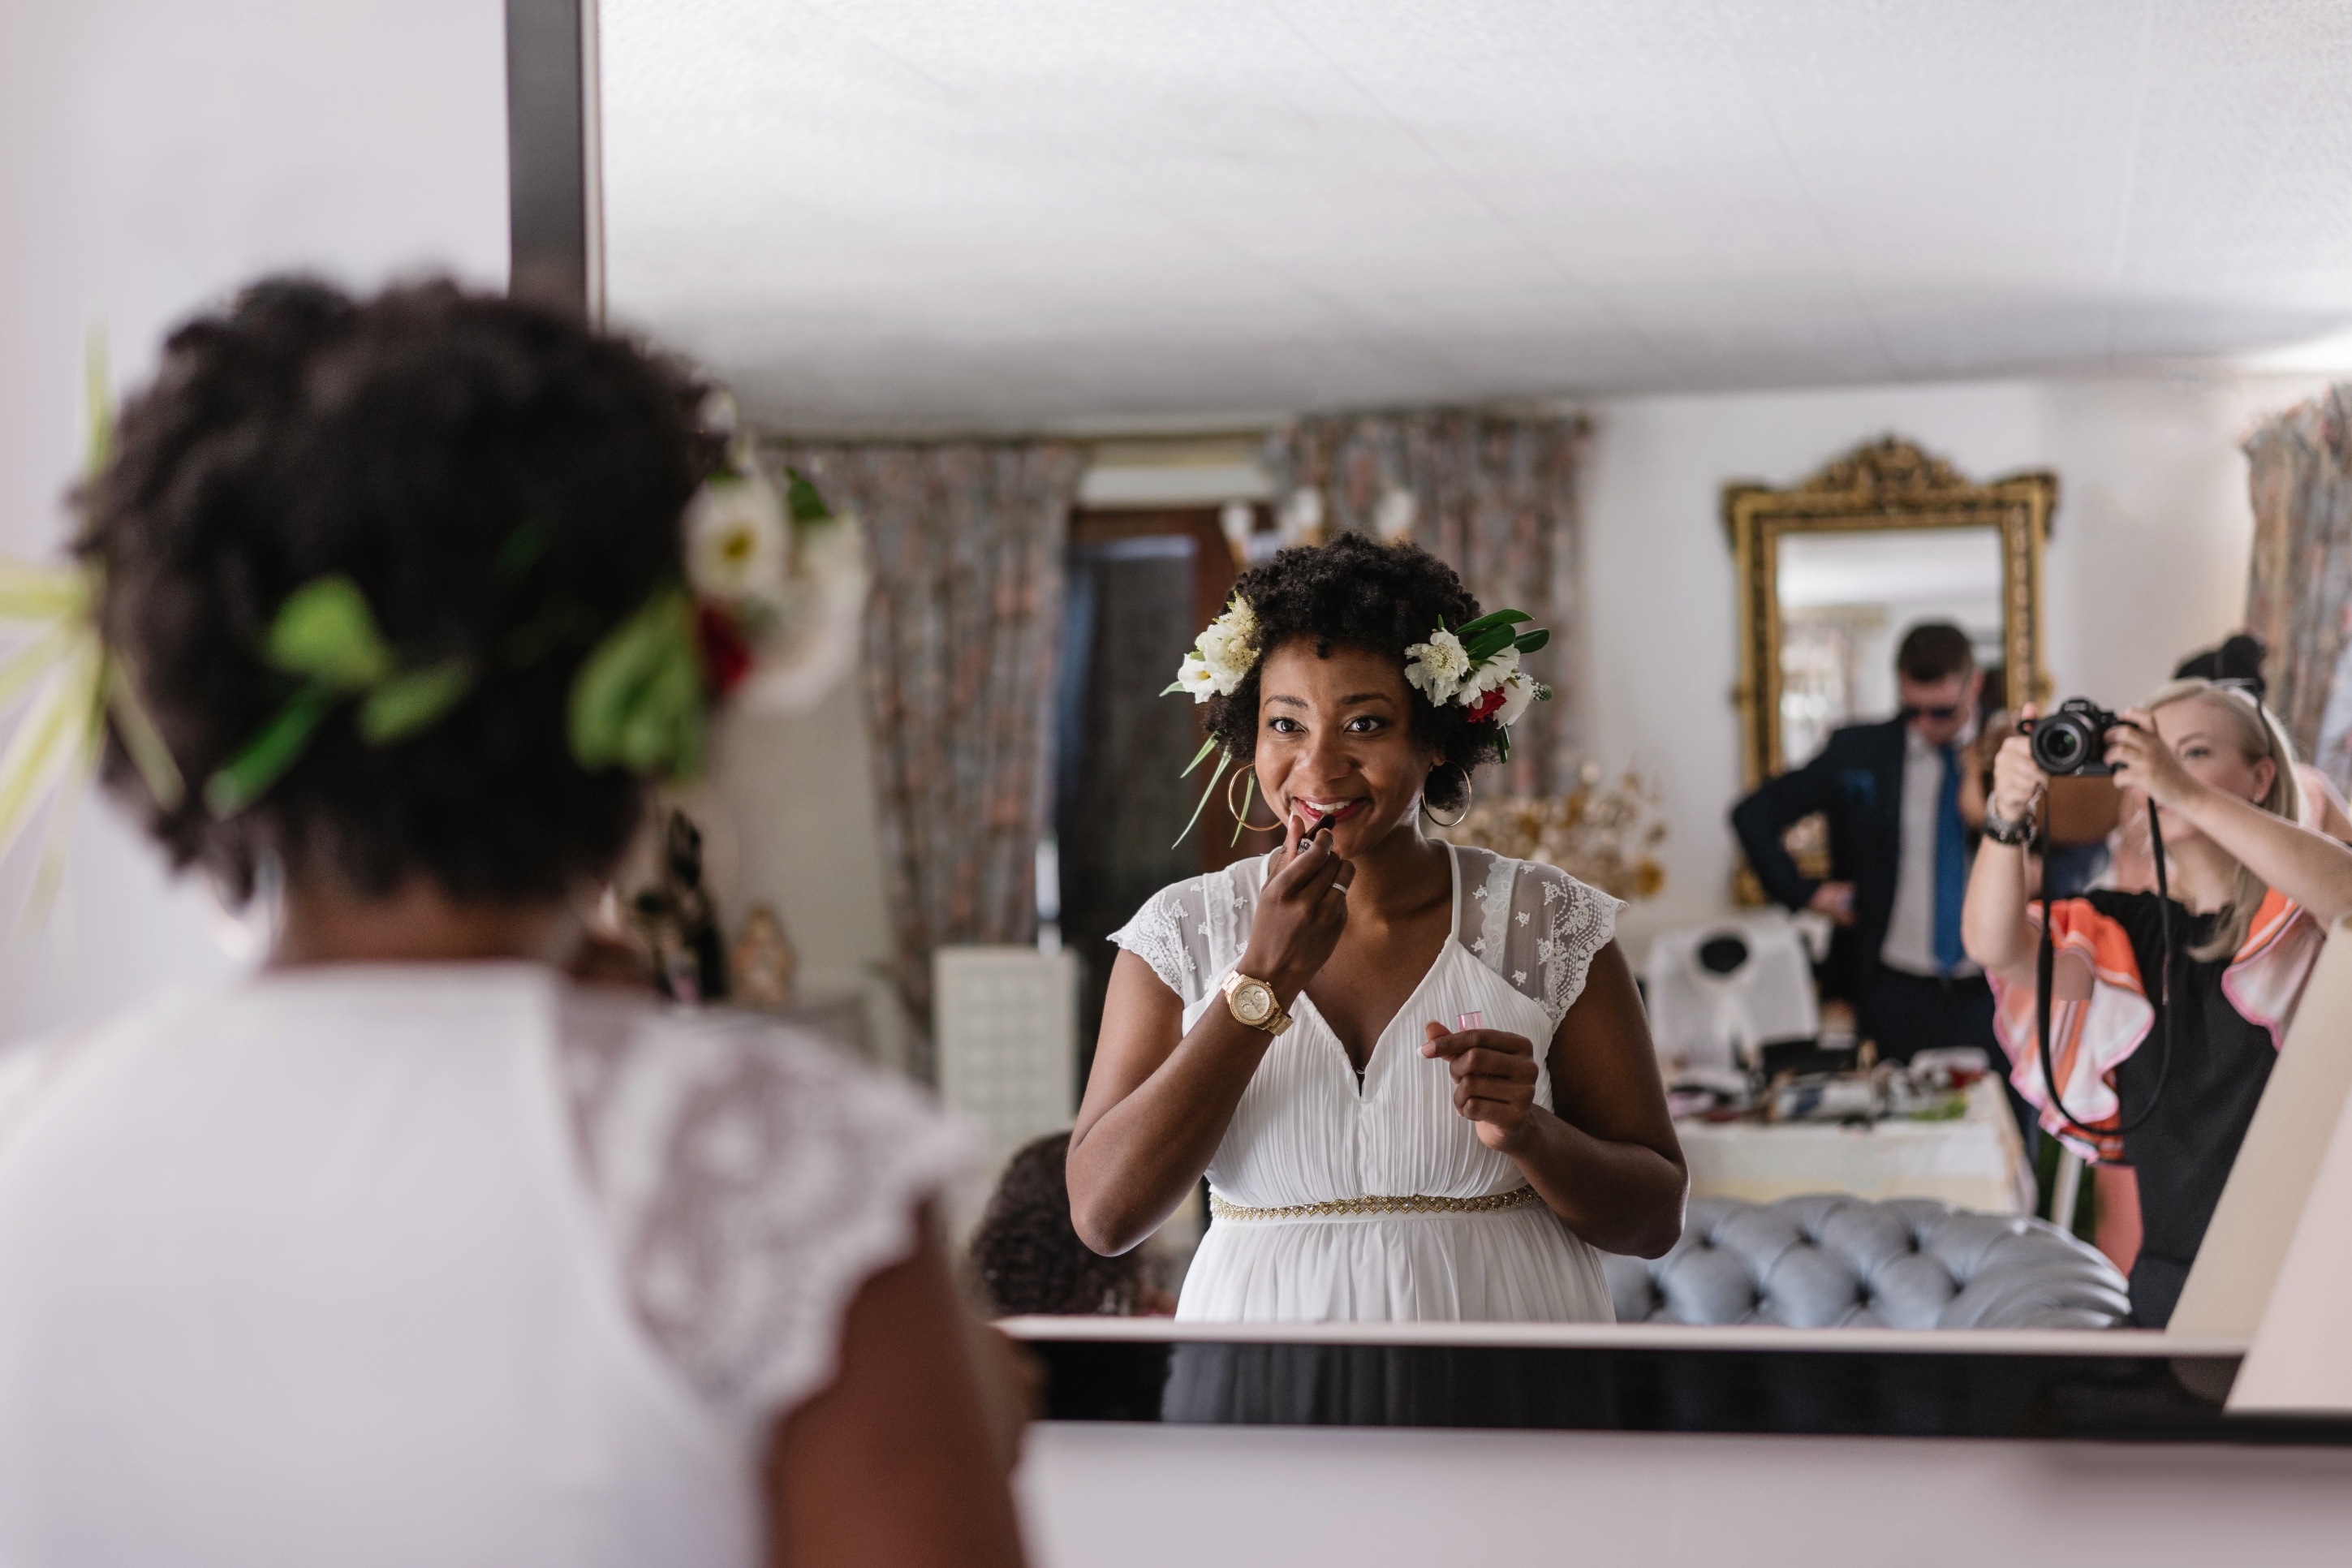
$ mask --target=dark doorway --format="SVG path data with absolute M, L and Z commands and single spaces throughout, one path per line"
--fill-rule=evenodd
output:
M 1160 697 L 1202 626 L 1223 608 L 1237 574 L 1213 508 L 1147 511 L 1081 511 L 1073 518 L 1068 558 L 1061 682 L 1056 707 L 1055 829 L 1059 846 L 1062 931 L 1080 963 L 1080 1083 L 1089 1072 L 1116 949 L 1107 941 L 1150 895 L 1167 885 L 1263 849 L 1266 837 L 1244 833 L 1236 846 L 1223 784 L 1181 847 L 1174 842 L 1197 802 L 1214 759 L 1186 778 L 1179 777 L 1203 739 L 1198 707 L 1179 696 Z

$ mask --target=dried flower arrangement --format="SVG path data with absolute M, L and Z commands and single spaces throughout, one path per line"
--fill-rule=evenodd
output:
M 1474 804 L 1461 824 L 1440 834 L 1456 843 L 1487 848 L 1505 856 L 1554 866 L 1613 896 L 1633 901 L 1652 899 L 1664 887 L 1664 870 L 1653 851 L 1667 838 L 1667 825 L 1657 816 L 1662 797 L 1658 784 L 1629 766 L 1614 783 L 1604 785 L 1601 766 L 1589 761 L 1580 770 L 1576 786 L 1563 795 L 1507 798 Z

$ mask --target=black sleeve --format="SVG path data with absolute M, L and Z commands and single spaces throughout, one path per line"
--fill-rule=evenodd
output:
M 1829 809 L 1835 801 L 1837 772 L 1826 749 L 1805 766 L 1769 780 L 1733 807 L 1729 819 L 1749 864 L 1769 897 L 1793 910 L 1805 908 L 1821 883 L 1801 874 L 1781 840 L 1787 828 L 1809 815 Z

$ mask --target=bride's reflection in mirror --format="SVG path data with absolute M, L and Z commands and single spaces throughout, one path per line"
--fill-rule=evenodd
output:
M 1678 1239 L 1686 1179 L 1631 969 L 1612 937 L 1618 902 L 1557 869 L 1428 838 L 1423 819 L 1467 806 L 1473 769 L 1508 750 L 1510 727 L 1546 692 L 1518 665 L 1547 634 L 1517 611 L 1479 605 L 1452 569 L 1417 548 L 1347 535 L 1247 572 L 1178 679 L 1205 703 L 1211 741 L 1247 771 L 1286 824 L 1279 850 L 1162 889 L 1122 931 L 1097 1053 L 1068 1154 L 1072 1219 L 1095 1251 L 1122 1254 L 1148 1237 L 1207 1173 L 1214 1220 L 1185 1279 L 1178 1317 L 1205 1321 L 1610 1320 L 1612 1298 L 1594 1249 L 1654 1258 Z
M 1952 360 L 1953 343 L 2041 342 L 2081 304 L 2070 283 L 2024 322 L 1899 279 L 1775 293 L 1777 233 L 1646 172 L 1639 201 L 1594 204 L 1592 142 L 1559 108 L 1584 44 L 1514 72 L 1472 33 L 1371 13 L 1290 17 L 1281 30 L 1056 11 L 1046 53 L 1021 28 L 943 35 L 918 5 L 791 37 L 670 0 L 600 6 L 604 260 L 614 321 L 697 355 L 738 395 L 756 459 L 862 523 L 874 594 L 830 638 L 863 661 L 861 686 L 720 752 L 752 864 L 801 944 L 807 988 L 862 988 L 881 1056 L 930 1084 L 983 1131 L 984 1168 L 964 1202 L 979 1275 L 1003 1314 L 1180 1316 L 1191 1322 L 1438 1320 L 2020 1331 L 2126 1326 L 2128 1249 L 2093 1249 L 2117 1191 L 2008 1098 L 2012 1059 L 1955 924 L 1993 794 L 1994 757 L 2024 706 L 2080 691 L 2119 709 L 2243 613 L 2245 428 L 2307 393 L 2116 371 L 2167 351 L 2152 338 L 2043 365 Z M 2048 795 L 2065 896 L 2147 862 L 2097 779 Z M 1642 795 L 1670 833 L 1626 879 L 1496 813 L 1557 823 Z M 1727 812 L 1868 728 L 1877 749 L 1825 769 L 1834 797 L 1745 843 Z M 1922 184 L 1873 176 L 1864 254 L 1951 257 L 1947 205 L 1891 224 Z M 1890 1023 L 1862 996 L 1858 948 L 1894 958 L 1969 1029 Z M 1234 115 L 1186 109 L 1240 57 L 1265 73 Z M 1529 234 L 1597 268 L 1594 295 L 1523 266 Z M 1412 136 L 1341 146 L 1367 91 Z M 1906 690 L 1899 651 L 1929 625 L 1948 647 Z M 2290 729 L 2329 770 L 2310 679 Z M 1370 1408 L 1358 1362 L 1312 1399 Z M 2257 455 L 2256 506 L 2307 491 Z M 1462 82 L 1479 85 L 1476 136 L 1449 139 Z M 1378 178 L 1324 182 L 1318 159 L 1343 153 Z M 1460 159 L 1439 190 L 1413 171 L 1440 144 Z M 2063 481 L 2078 536 L 2045 552 Z M 1863 338 L 1843 300 L 1885 304 Z

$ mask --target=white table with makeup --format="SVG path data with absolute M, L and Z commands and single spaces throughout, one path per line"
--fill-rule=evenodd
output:
M 1902 1197 L 1933 1198 L 1990 1214 L 2032 1214 L 2035 1190 L 2013 1117 L 1998 1079 L 1989 1076 L 1970 1084 L 1965 1114 L 1946 1121 L 1882 1121 L 1865 1128 L 1828 1122 L 1709 1122 L 1692 1117 L 1676 1122 L 1696 1196 L 1722 1196 L 1760 1203 L 1805 1194 L 1841 1192 L 1875 1200 Z

